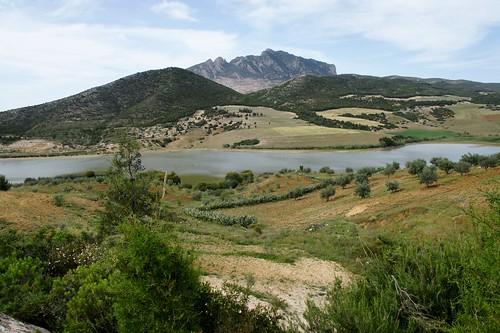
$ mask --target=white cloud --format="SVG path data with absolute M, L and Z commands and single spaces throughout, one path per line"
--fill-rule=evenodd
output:
M 194 17 L 192 13 L 192 9 L 188 5 L 183 2 L 179 1 L 161 0 L 160 2 L 152 6 L 151 8 L 154 12 L 164 14 L 171 18 L 180 20 L 193 21 L 198 21 Z
M 211 57 L 232 53 L 236 43 L 236 36 L 225 32 L 205 30 L 156 28 L 143 26 L 109 26 L 77 23 L 71 24 L 39 21 L 32 16 L 23 15 L 16 12 L 9 15 L 0 15 L 0 72 L 2 76 L 0 83 L 0 110 L 38 103 L 66 96 L 135 72 L 172 66 L 186 67 Z
M 83 14 L 88 13 L 93 11 L 99 7 L 98 1 L 94 0 L 60 0 L 57 5 L 58 5 L 56 9 L 51 13 L 54 16 L 64 18 L 77 17 Z
M 500 24 L 500 1 L 496 0 L 417 0 L 249 0 L 219 0 L 219 4 L 235 10 L 242 19 L 258 29 L 275 29 L 281 33 L 300 34 L 300 38 L 331 38 L 348 35 L 360 35 L 368 39 L 392 44 L 404 50 L 415 52 L 417 60 L 429 62 L 444 61 L 457 51 L 470 47 L 482 39 L 493 26 Z

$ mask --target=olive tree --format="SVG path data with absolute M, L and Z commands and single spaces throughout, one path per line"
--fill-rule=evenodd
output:
M 366 198 L 370 196 L 371 190 L 370 186 L 368 182 L 361 182 L 357 184 L 357 186 L 355 190 L 355 194 L 361 198 Z
M 472 166 L 472 164 L 461 160 L 455 164 L 454 170 L 462 175 L 469 173 Z
M 320 197 L 326 201 L 327 202 L 328 202 L 330 198 L 334 196 L 336 192 L 336 188 L 334 186 L 330 185 L 320 191 Z
M 399 182 L 398 182 L 394 180 L 386 182 L 386 187 L 388 192 L 394 193 L 400 191 L 400 186 Z
M 455 163 L 454 163 L 447 158 L 442 158 L 437 161 L 437 167 L 441 170 L 448 174 L 454 169 L 455 165 Z
M 428 188 L 430 186 L 437 181 L 438 177 L 435 166 L 427 166 L 423 168 L 422 172 L 418 174 L 420 181 L 421 184 L 425 184 Z
M 406 164 L 406 168 L 407 168 L 409 174 L 413 175 L 417 175 L 421 173 L 425 167 L 426 167 L 427 163 L 425 160 L 421 159 L 417 159 L 417 160 L 407 162 Z

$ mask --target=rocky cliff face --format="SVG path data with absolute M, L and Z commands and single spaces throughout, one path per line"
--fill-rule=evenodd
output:
M 42 328 L 15 320 L 15 319 L 5 315 L 0 314 L 0 332 L 5 333 L 50 333 L 50 332 Z
M 330 76 L 336 75 L 336 70 L 335 65 L 326 63 L 311 59 L 307 59 L 293 55 L 283 51 L 274 51 L 268 48 L 258 56 L 253 55 L 242 57 L 238 57 L 228 62 L 220 57 L 214 60 L 208 60 L 205 62 L 188 68 L 188 70 L 244 93 L 272 87 L 280 84 L 286 81 L 303 75 Z

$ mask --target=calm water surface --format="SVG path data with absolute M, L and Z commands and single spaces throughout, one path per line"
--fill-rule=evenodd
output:
M 343 169 L 347 167 L 360 168 L 366 166 L 381 166 L 388 162 L 397 161 L 403 164 L 407 161 L 419 158 L 430 160 L 433 156 L 446 157 L 456 162 L 465 153 L 491 154 L 500 152 L 500 146 L 494 146 L 471 144 L 415 144 L 393 149 L 366 150 L 348 151 L 255 151 L 191 150 L 172 152 L 148 152 L 143 155 L 143 163 L 147 169 L 151 169 L 175 171 L 179 174 L 198 174 L 223 175 L 228 172 L 249 169 L 255 172 L 275 171 L 285 168 L 297 169 L 301 164 L 316 170 L 323 166 L 329 166 L 337 170 Z M 28 177 L 49 177 L 92 170 L 98 171 L 107 169 L 110 164 L 111 156 L 78 156 L 76 157 L 60 157 L 17 159 L 0 159 L 0 174 L 6 175 L 11 182 L 21 182 Z

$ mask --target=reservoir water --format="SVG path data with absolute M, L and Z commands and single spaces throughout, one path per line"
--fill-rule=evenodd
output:
M 389 162 L 396 161 L 404 165 L 407 161 L 421 158 L 428 161 L 433 157 L 446 157 L 454 161 L 459 160 L 462 155 L 467 153 L 492 154 L 500 152 L 500 146 L 469 144 L 426 143 L 409 145 L 391 149 L 333 151 L 266 151 L 192 150 L 165 152 L 147 152 L 143 154 L 143 163 L 147 169 L 165 170 L 174 171 L 179 174 L 206 174 L 218 176 L 231 171 L 238 171 L 250 169 L 257 173 L 268 171 L 277 171 L 284 168 L 295 169 L 302 165 L 316 170 L 323 166 L 329 166 L 336 170 L 344 170 L 347 166 L 355 169 L 367 166 L 382 166 Z M 50 177 L 92 170 L 97 171 L 104 170 L 109 167 L 112 156 L 108 155 L 91 155 L 87 156 L 35 158 L 0 159 L 0 173 L 6 176 L 13 183 L 23 182 L 25 178 Z

